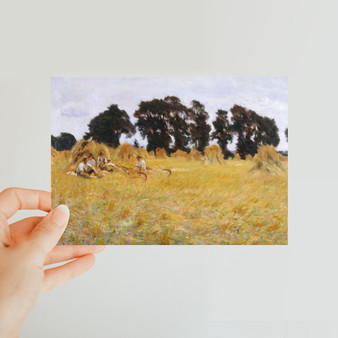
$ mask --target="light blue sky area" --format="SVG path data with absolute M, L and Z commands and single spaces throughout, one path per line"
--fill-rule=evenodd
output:
M 210 116 L 209 123 L 215 120 L 217 109 L 229 110 L 235 104 L 244 106 L 263 116 L 274 118 L 279 129 L 281 141 L 277 149 L 284 150 L 289 149 L 283 132 L 288 126 L 288 89 L 287 78 L 257 77 L 240 78 L 204 77 L 180 78 L 125 78 L 117 77 L 113 78 L 105 77 L 99 78 L 69 77 L 59 78 L 52 78 L 51 107 L 52 111 L 51 122 L 51 129 L 52 135 L 56 136 L 63 132 L 70 132 L 79 140 L 88 130 L 88 124 L 92 118 L 105 110 L 110 104 L 116 104 L 128 113 L 133 123 L 136 121 L 133 115 L 141 100 L 150 100 L 154 98 L 163 98 L 169 95 L 178 96 L 184 104 L 190 106 L 191 100 L 197 100 L 204 104 Z M 130 139 L 121 136 L 121 142 L 126 141 L 132 143 L 136 137 L 144 147 L 148 142 L 137 133 Z M 234 151 L 234 144 L 228 148 Z

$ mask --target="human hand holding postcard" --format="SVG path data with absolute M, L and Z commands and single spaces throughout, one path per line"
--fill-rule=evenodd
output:
M 60 244 L 186 245 L 282 245 L 288 244 L 288 115 L 287 78 L 52 78 L 52 207 L 65 203 L 70 209 L 70 220 Z

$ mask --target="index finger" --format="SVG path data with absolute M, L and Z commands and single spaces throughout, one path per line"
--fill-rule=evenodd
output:
M 0 213 L 8 219 L 18 210 L 37 209 L 48 212 L 51 210 L 51 196 L 50 192 L 37 190 L 33 190 L 18 188 L 9 188 L 4 190 L 0 194 Z

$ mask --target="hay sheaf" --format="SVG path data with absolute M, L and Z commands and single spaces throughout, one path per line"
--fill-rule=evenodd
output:
M 279 157 L 280 161 L 288 161 L 288 156 L 284 156 L 280 154 L 279 153 Z
M 52 146 L 51 147 L 51 164 L 54 164 L 54 160 L 55 160 L 58 154 L 57 150 Z
M 137 154 L 136 150 L 132 145 L 128 143 L 124 143 L 117 148 L 116 149 L 114 157 L 115 160 L 128 161 L 136 161 L 136 158 Z
M 274 147 L 266 145 L 259 148 L 254 158 L 255 165 L 248 171 L 254 173 L 260 172 L 273 174 L 274 175 L 278 175 L 284 173 L 286 169 L 282 164 L 280 160 L 280 156 Z
M 51 147 L 51 157 L 53 158 L 57 156 L 58 155 L 58 151 L 52 146 Z
M 252 161 L 253 159 L 252 155 L 251 154 L 247 154 L 245 158 L 246 161 Z
M 225 164 L 224 157 L 223 159 L 223 154 L 221 148 L 217 145 L 212 145 L 204 149 L 205 157 L 203 163 L 206 164 L 221 164 L 221 165 Z
M 71 150 L 64 150 L 59 152 L 58 153 L 58 157 L 64 159 L 69 159 L 71 155 Z
M 148 151 L 148 154 L 150 158 L 154 158 L 155 156 L 155 155 L 154 151 L 150 151 L 149 153 Z
M 201 161 L 205 158 L 204 157 L 201 153 L 201 152 L 198 151 L 194 148 L 192 148 L 189 154 L 188 159 L 188 160 L 192 160 Z
M 236 152 L 233 158 L 233 160 L 241 160 L 241 158 L 239 154 L 237 153 Z
M 70 150 L 68 154 L 64 154 L 69 158 L 68 164 L 63 168 L 67 171 L 75 171 L 78 165 L 83 159 L 85 157 L 93 156 L 96 160 L 101 151 L 107 159 L 111 156 L 108 148 L 106 145 L 98 143 L 90 139 L 88 140 L 81 139 L 74 145 L 71 151 Z
M 161 148 L 157 148 L 156 151 L 156 158 L 161 158 L 163 159 L 168 157 L 166 152 L 165 149 Z
M 110 158 L 113 159 L 115 155 L 116 151 L 115 148 L 111 147 L 107 148 L 109 149 Z
M 145 159 L 149 158 L 149 155 L 146 149 L 144 148 L 134 148 L 137 153 L 137 155 L 139 155 L 143 157 Z
M 177 151 L 171 154 L 171 157 L 175 157 L 175 158 L 179 157 L 187 159 L 189 158 L 189 154 L 186 152 L 179 149 Z

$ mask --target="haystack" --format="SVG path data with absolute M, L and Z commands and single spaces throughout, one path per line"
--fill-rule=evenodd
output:
M 130 144 L 129 143 L 125 143 L 121 145 L 116 149 L 114 157 L 115 160 L 128 161 L 134 161 L 135 163 L 136 159 L 137 153 L 135 148 Z
M 223 158 L 223 154 L 221 148 L 217 145 L 212 145 L 204 149 L 205 155 L 204 164 L 219 164 L 223 165 L 225 162 Z
M 88 140 L 81 139 L 75 144 L 69 154 L 69 160 L 67 164 L 64 169 L 68 171 L 75 171 L 78 165 L 83 159 L 85 157 L 93 156 L 96 160 L 101 151 L 107 159 L 108 158 L 111 157 L 107 146 L 103 144 L 98 143 L 90 139 Z
M 198 151 L 194 148 L 192 148 L 189 154 L 188 159 L 188 160 L 192 160 L 201 161 L 205 158 L 204 157 L 201 153 L 201 152 Z
M 141 157 L 145 159 L 149 158 L 149 155 L 146 149 L 144 148 L 134 148 L 138 155 L 143 156 Z
M 54 162 L 58 154 L 57 150 L 52 146 L 51 147 L 51 164 L 54 164 Z
M 276 175 L 284 173 L 285 169 L 280 160 L 279 155 L 275 148 L 272 146 L 266 145 L 259 147 L 258 151 L 254 158 L 255 165 L 248 171 L 253 173 L 258 172 L 263 172 L 272 174 Z
M 71 156 L 71 151 L 69 150 L 62 150 L 64 151 L 59 151 L 57 155 L 58 159 L 61 159 L 63 163 L 64 162 L 67 162 Z
M 110 154 L 110 158 L 113 159 L 115 155 L 116 150 L 112 147 L 109 147 L 108 149 Z
M 233 160 L 241 160 L 241 158 L 239 154 L 240 153 L 235 153 L 234 158 L 233 156 Z
M 187 159 L 189 158 L 189 154 L 186 152 L 179 149 L 177 151 L 171 154 L 171 157 L 179 158 L 183 158 Z
M 288 161 L 288 156 L 284 156 L 280 154 L 279 153 L 279 157 L 280 161 Z
M 166 149 L 161 148 L 157 148 L 156 151 L 156 158 L 163 158 L 161 159 L 167 158 L 167 154 L 165 150 Z
M 51 147 L 51 157 L 53 158 L 57 156 L 58 155 L 58 151 L 52 146 Z

